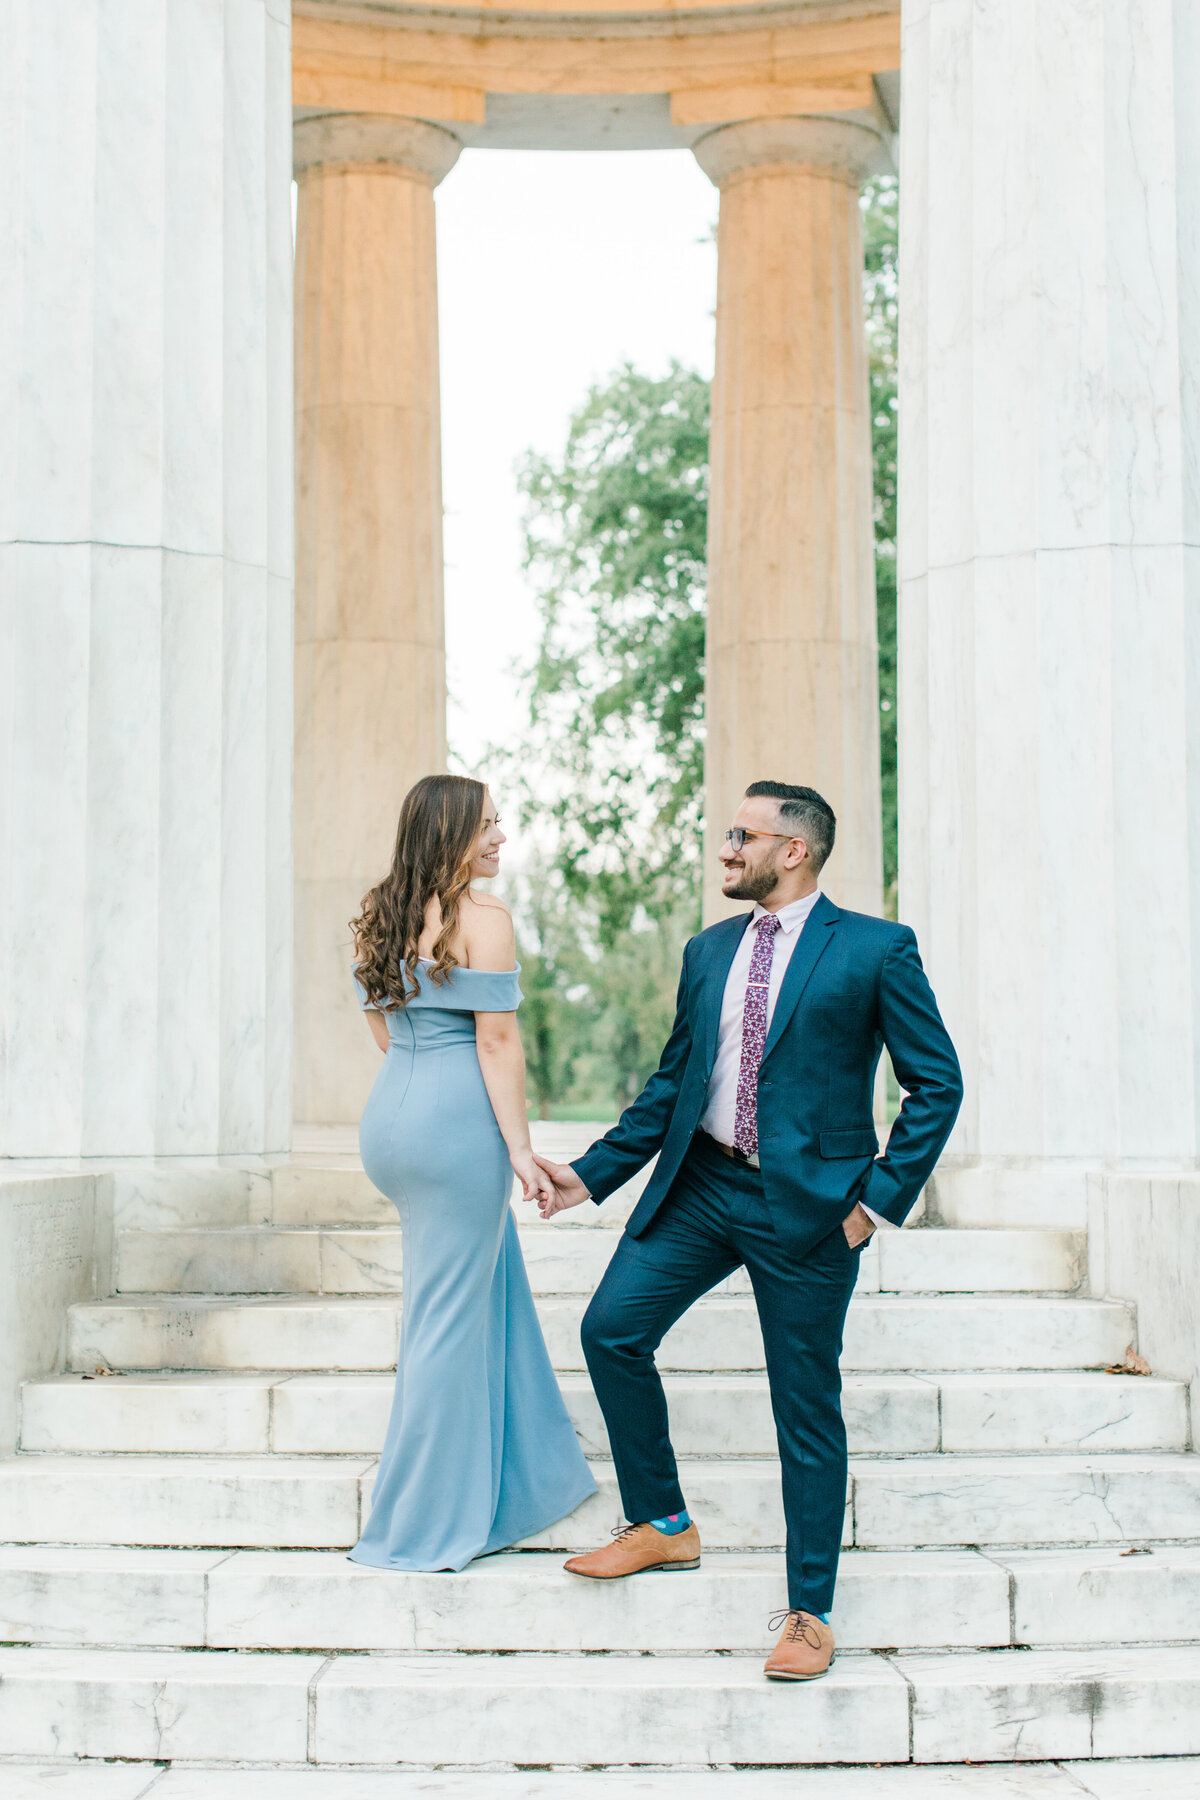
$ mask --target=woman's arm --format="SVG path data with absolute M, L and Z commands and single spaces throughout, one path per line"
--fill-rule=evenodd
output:
M 522 1198 L 536 1200 L 549 1183 L 533 1162 L 526 1104 L 525 1061 L 515 1013 L 476 1013 L 478 1059 L 486 1088 L 513 1167 L 522 1184 Z
M 526 1101 L 525 1058 L 515 1013 L 480 1012 L 475 1014 L 478 1059 L 490 1101 L 514 1170 L 522 1184 L 522 1198 L 533 1201 L 553 1191 L 549 1179 L 533 1161 Z M 502 904 L 488 896 L 485 900 L 471 899 L 464 904 L 464 944 L 470 968 L 510 971 L 516 967 L 515 937 L 510 916 Z

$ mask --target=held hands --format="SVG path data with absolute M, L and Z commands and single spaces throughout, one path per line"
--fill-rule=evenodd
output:
M 510 1163 L 521 1185 L 521 1199 L 527 1202 L 538 1201 L 543 1208 L 553 1195 L 554 1190 L 550 1179 L 538 1164 L 529 1148 L 510 1154 Z
M 557 1212 L 579 1204 L 589 1198 L 588 1191 L 570 1164 L 559 1164 L 534 1153 L 533 1160 L 542 1174 L 542 1180 L 549 1191 L 539 1199 L 539 1212 L 543 1220 L 548 1220 Z
M 849 1246 L 852 1250 L 870 1238 L 877 1226 L 859 1203 L 846 1217 L 843 1222 L 843 1229 Z

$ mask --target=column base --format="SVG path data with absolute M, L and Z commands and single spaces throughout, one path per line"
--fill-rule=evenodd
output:
M 1113 1160 L 1100 1157 L 1084 1158 L 945 1156 L 925 1189 L 924 1221 L 930 1225 L 963 1228 L 1028 1228 L 1087 1229 L 1095 1184 L 1127 1181 L 1168 1182 L 1189 1178 L 1200 1183 L 1200 1164 L 1171 1159 Z
M 1200 1267 L 1200 1170 L 1195 1163 L 1169 1165 L 1119 1165 L 1092 1172 L 1087 1182 L 1088 1285 L 1091 1296 L 1121 1298 L 1137 1307 L 1137 1349 L 1155 1375 L 1189 1382 L 1191 1394 L 1192 1444 L 1196 1449 L 1200 1414 L 1200 1311 L 1196 1304 L 1196 1272 Z
M 1014 1158 L 947 1156 L 941 1160 L 925 1191 L 925 1223 L 959 1228 L 1010 1227 L 1085 1228 L 1087 1221 L 1087 1184 L 1089 1174 L 1100 1167 L 1100 1159 Z

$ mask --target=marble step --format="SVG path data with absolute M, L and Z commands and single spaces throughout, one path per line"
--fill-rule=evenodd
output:
M 461 1574 L 418 1574 L 365 1569 L 330 1551 L 222 1551 L 21 1546 L 0 1549 L 0 1642 L 69 1646 L 395 1651 L 754 1651 L 769 1641 L 767 1622 L 785 1591 L 784 1561 L 778 1553 L 708 1552 L 686 1582 L 655 1574 L 624 1583 L 583 1583 L 563 1572 L 558 1553 L 513 1553 L 487 1559 Z M 1121 1550 L 848 1552 L 842 1556 L 833 1623 L 841 1648 L 963 1648 L 1195 1642 L 1200 1636 L 1200 1546 L 1160 1546 L 1150 1555 L 1127 1556 Z
M 795 1773 L 784 1769 L 556 1769 L 550 1772 L 504 1769 L 404 1774 L 400 1790 L 394 1769 L 244 1768 L 136 1763 L 20 1763 L 5 1763 L 6 1800 L 140 1800 L 798 1800 Z M 1200 1789 L 1200 1759 L 1154 1757 L 1087 1761 L 986 1764 L 839 1766 L 810 1767 L 804 1771 L 803 1800 L 1092 1800 L 1194 1800 Z
M 946 1545 L 1006 1546 L 1118 1544 L 1135 1549 L 1159 1539 L 1200 1541 L 1200 1455 L 1073 1454 L 962 1456 L 863 1459 L 852 1465 L 853 1542 L 861 1547 L 892 1548 Z
M 22 1448 L 33 1451 L 336 1454 L 377 1454 L 382 1445 L 395 1385 L 392 1373 L 311 1375 L 124 1375 L 88 1380 L 72 1374 L 27 1383 L 22 1394 Z M 666 1376 L 676 1450 L 683 1455 L 776 1456 L 776 1436 L 765 1375 L 690 1375 Z M 912 1452 L 939 1449 L 939 1405 L 936 1378 L 901 1375 L 848 1375 L 842 1397 L 851 1447 L 858 1451 Z M 1150 1391 L 1162 1384 L 1142 1382 L 1143 1392 L 1125 1399 L 1102 1388 L 1097 1396 L 1107 1418 L 1138 1411 L 1142 1420 L 1127 1448 L 1183 1448 L 1174 1420 L 1182 1390 L 1173 1403 L 1156 1409 Z M 562 1375 L 559 1383 L 587 1454 L 608 1456 L 609 1444 L 598 1404 L 586 1373 Z
M 1020 1762 L 1042 1759 L 1195 1754 L 1200 1747 L 1200 1645 L 1177 1648 L 999 1651 L 945 1655 L 915 1654 L 891 1659 L 912 1689 L 911 1752 L 913 1762 L 971 1761 Z
M 73 1370 L 116 1369 L 378 1370 L 395 1367 L 400 1305 L 396 1298 L 221 1298 L 160 1295 L 76 1304 L 68 1312 L 68 1361 Z M 985 1369 L 1093 1369 L 1119 1362 L 1134 1334 L 1133 1312 L 1124 1302 L 1063 1297 L 863 1294 L 853 1299 L 846 1323 L 843 1365 L 858 1370 Z M 696 1303 L 666 1336 L 658 1358 L 662 1368 L 701 1371 L 761 1369 L 764 1365 L 761 1337 L 752 1297 L 709 1294 Z M 537 1307 L 552 1360 L 559 1370 L 580 1370 L 585 1366 L 578 1334 L 585 1296 L 541 1296 Z
M 355 1457 L 66 1456 L 26 1454 L 0 1461 L 0 1517 L 11 1542 L 269 1548 L 345 1548 L 353 1544 L 369 1502 L 374 1464 Z M 1200 1541 L 1200 1455 L 1100 1455 L 863 1457 L 851 1460 L 843 1543 L 865 1549 L 1112 1544 L 1127 1546 L 1167 1540 Z M 680 1483 L 711 1549 L 757 1550 L 781 1547 L 784 1535 L 777 1465 L 771 1459 L 680 1459 Z M 525 1540 L 527 1549 L 593 1548 L 623 1519 L 611 1463 L 592 1461 L 600 1489 L 568 1518 Z
M 841 1654 L 825 1679 L 801 1686 L 764 1680 L 761 1657 L 246 1655 L 234 1652 L 13 1649 L 0 1651 L 0 1739 L 12 1756 L 84 1756 L 150 1761 L 203 1759 L 206 1763 L 458 1766 L 479 1763 L 700 1765 L 925 1762 L 1195 1754 L 1200 1748 L 1200 1647 L 1159 1647 L 1084 1651 L 999 1651 L 890 1656 Z
M 395 1377 L 384 1374 L 133 1374 L 89 1379 L 74 1373 L 25 1383 L 21 1404 L 21 1448 L 32 1451 L 335 1454 L 376 1454 L 383 1442 Z M 1184 1450 L 1188 1441 L 1187 1389 L 1184 1383 L 1090 1372 L 1000 1371 L 912 1375 L 848 1374 L 843 1385 L 843 1408 L 851 1451 L 882 1454 L 938 1451 Z M 675 1448 L 682 1455 L 775 1455 L 776 1434 L 765 1375 L 682 1374 L 665 1376 Z M 559 1379 L 581 1442 L 588 1454 L 609 1454 L 607 1434 L 589 1379 L 580 1372 Z
M 311 1164 L 293 1157 L 271 1168 L 239 1168 L 213 1164 L 190 1167 L 159 1164 L 115 1170 L 112 1175 L 115 1225 L 119 1231 L 241 1227 L 396 1226 L 396 1207 L 369 1182 L 355 1154 L 327 1164 Z M 650 1164 L 599 1207 L 589 1203 L 561 1214 L 552 1229 L 571 1230 L 580 1225 L 620 1231 L 651 1173 Z M 592 1139 L 590 1127 L 573 1133 L 569 1139 L 535 1121 L 532 1126 L 534 1145 L 556 1160 L 567 1160 L 582 1153 Z
M 128 1230 L 118 1233 L 116 1290 L 120 1293 L 311 1294 L 394 1293 L 401 1289 L 401 1232 L 394 1224 L 373 1229 L 252 1227 L 156 1231 Z M 1065 1231 L 976 1231 L 910 1230 L 879 1233 L 862 1255 L 858 1291 L 931 1292 L 1075 1291 L 1081 1280 L 1083 1235 Z M 614 1233 L 597 1225 L 566 1230 L 523 1213 L 522 1249 L 535 1293 L 591 1293 L 614 1251 Z M 724 1285 L 724 1292 L 750 1292 L 748 1278 L 741 1270 Z

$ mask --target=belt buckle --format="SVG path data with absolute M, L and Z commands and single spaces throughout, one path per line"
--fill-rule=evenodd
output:
M 746 1153 L 740 1150 L 736 1145 L 726 1144 L 702 1129 L 699 1134 L 704 1137 L 723 1154 L 737 1163 L 757 1170 L 761 1168 L 759 1152 Z

